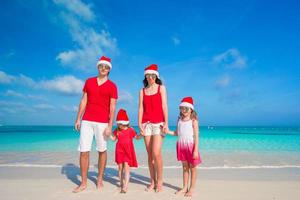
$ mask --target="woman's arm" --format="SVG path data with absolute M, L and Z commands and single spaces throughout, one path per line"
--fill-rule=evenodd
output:
M 198 120 L 194 119 L 192 123 L 193 123 L 193 131 L 194 135 L 193 133 L 194 139 L 194 148 L 193 157 L 194 159 L 198 158 L 199 154 L 198 156 L 198 152 L 199 136 L 199 125 Z
M 144 135 L 144 130 L 142 124 L 143 108 L 143 89 L 141 89 L 139 93 L 139 102 L 138 117 L 138 124 L 141 136 L 142 135 Z
M 87 94 L 88 93 L 84 92 L 80 102 L 79 108 L 77 114 L 77 115 L 74 127 L 75 127 L 75 130 L 79 131 L 80 129 L 80 121 L 83 114 L 85 110 L 87 102 Z
M 162 106 L 164 118 L 165 122 L 163 128 L 163 132 L 167 132 L 165 133 L 169 132 L 168 119 L 168 111 L 167 100 L 167 96 L 166 87 L 162 85 L 161 88 L 160 93 L 161 91 L 162 102 Z

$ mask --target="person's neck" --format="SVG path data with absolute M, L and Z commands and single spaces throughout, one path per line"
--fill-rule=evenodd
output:
M 98 77 L 97 77 L 100 82 L 103 82 L 107 80 L 108 78 L 108 76 L 99 74 Z
M 148 88 L 154 88 L 156 85 L 156 83 L 151 83 L 153 84 L 148 84 Z
M 192 118 L 189 116 L 184 116 L 182 119 L 182 121 L 188 121 Z

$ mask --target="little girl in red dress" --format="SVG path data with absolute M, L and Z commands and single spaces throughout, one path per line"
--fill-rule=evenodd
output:
M 130 167 L 138 167 L 138 163 L 137 163 L 135 151 L 134 149 L 133 138 L 138 139 L 142 136 L 136 134 L 135 130 L 129 126 L 129 120 L 126 112 L 124 109 L 120 109 L 117 115 L 116 121 L 117 123 L 117 128 L 113 131 L 113 135 L 111 137 L 112 140 L 115 141 L 117 140 L 115 151 L 115 161 L 118 165 L 118 171 L 120 183 L 121 193 L 126 193 L 127 191 L 129 181 L 130 177 Z

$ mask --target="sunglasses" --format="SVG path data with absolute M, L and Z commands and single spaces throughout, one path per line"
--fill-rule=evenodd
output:
M 152 78 L 152 79 L 156 78 L 156 75 L 154 74 L 146 74 L 145 77 L 148 78 Z
M 98 68 L 101 69 L 109 70 L 111 68 L 109 66 L 104 64 L 102 64 L 98 65 Z
M 189 107 L 181 106 L 180 109 L 180 111 L 185 112 L 189 111 L 190 108 Z

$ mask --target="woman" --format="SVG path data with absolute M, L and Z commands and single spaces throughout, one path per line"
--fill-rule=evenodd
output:
M 168 124 L 168 118 L 167 97 L 166 88 L 162 84 L 162 82 L 159 78 L 158 68 L 156 64 L 149 65 L 151 66 L 146 67 L 144 72 L 145 78 L 143 81 L 144 85 L 144 88 L 140 90 L 139 97 L 139 106 L 138 123 L 141 134 L 144 136 L 145 145 L 147 150 L 148 158 L 148 165 L 151 179 L 150 184 L 146 189 L 146 191 L 150 191 L 154 189 L 156 192 L 160 192 L 162 189 L 163 180 L 162 182 L 162 166 L 163 166 L 161 149 L 163 141 L 164 133 L 169 131 Z

